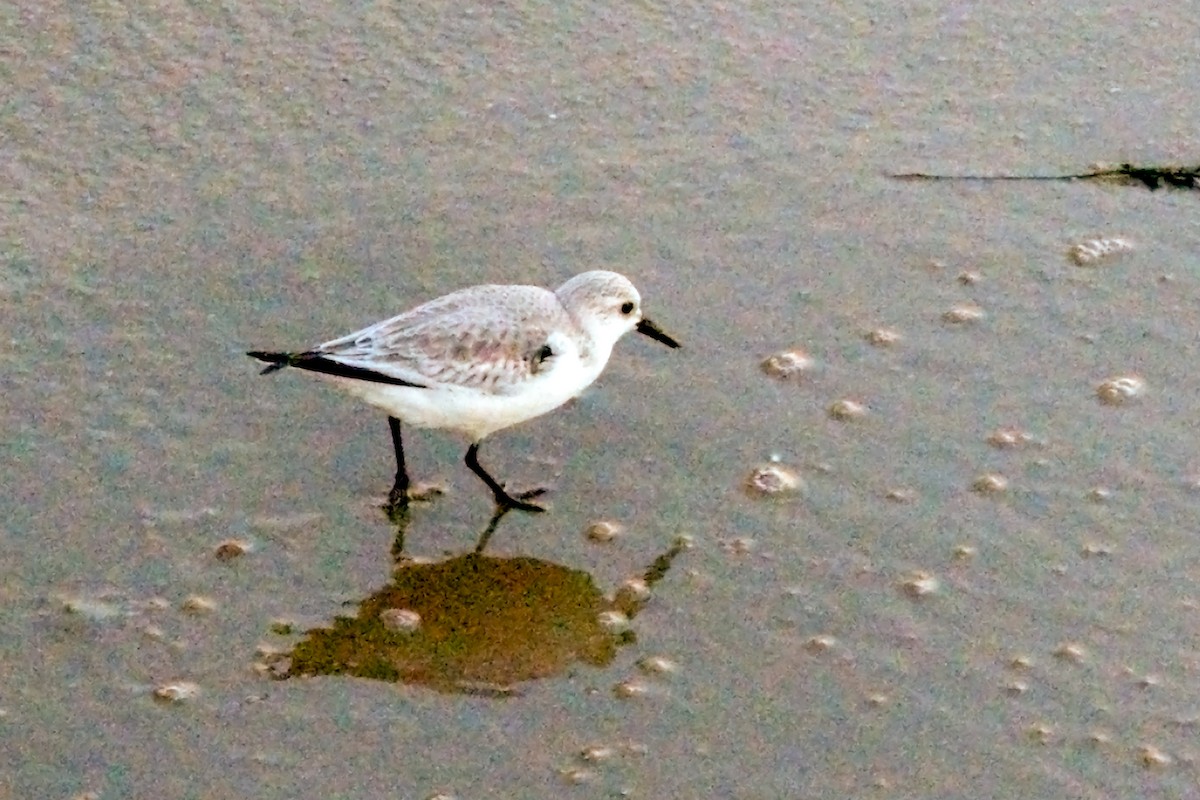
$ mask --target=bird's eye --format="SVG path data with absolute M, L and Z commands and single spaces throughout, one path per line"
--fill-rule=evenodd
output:
M 623 315 L 628 315 L 632 313 L 635 307 L 633 302 L 626 301 L 621 307 L 620 310 Z

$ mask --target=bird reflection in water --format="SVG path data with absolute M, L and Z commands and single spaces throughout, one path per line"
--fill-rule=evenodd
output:
M 310 630 L 293 650 L 271 665 L 277 678 L 337 674 L 422 685 L 444 692 L 505 696 L 517 693 L 520 683 L 564 673 L 578 663 L 599 667 L 612 663 L 620 646 L 636 641 L 630 622 L 649 600 L 651 587 L 666 575 L 675 557 L 688 547 L 686 540 L 677 541 L 636 578 L 628 581 L 611 597 L 606 597 L 587 573 L 531 557 L 491 557 L 482 552 L 504 513 L 499 511 L 492 519 L 473 552 L 435 563 L 403 556 L 404 518 L 397 519 L 396 565 L 391 582 L 360 602 L 355 616 L 337 616 L 330 627 Z

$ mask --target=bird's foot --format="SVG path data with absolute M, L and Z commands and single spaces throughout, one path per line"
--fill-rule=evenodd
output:
M 445 488 L 439 484 L 428 482 L 421 482 L 410 486 L 397 484 L 393 486 L 383 507 L 389 514 L 408 508 L 410 502 L 429 502 L 445 493 Z
M 388 502 L 381 506 L 382 510 L 390 521 L 395 524 L 402 525 L 406 525 L 409 519 L 410 508 L 407 495 L 401 495 L 395 498 L 389 494 Z
M 392 487 L 388 495 L 387 500 L 383 507 L 389 513 L 407 508 L 410 500 L 408 485 L 398 483 Z
M 498 508 L 505 510 L 519 510 L 535 513 L 547 511 L 545 507 L 528 501 L 533 498 L 546 494 L 546 489 L 539 488 L 521 493 L 514 497 L 502 489 L 494 494 Z

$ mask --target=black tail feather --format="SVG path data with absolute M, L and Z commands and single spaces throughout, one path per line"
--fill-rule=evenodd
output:
M 249 351 L 245 354 L 260 361 L 271 364 L 260 372 L 262 376 L 282 369 L 290 365 L 295 354 L 279 352 Z
M 423 385 L 411 382 L 362 367 L 351 366 L 331 359 L 315 351 L 300 353 L 249 351 L 248 356 L 271 364 L 259 373 L 265 375 L 290 366 L 302 369 L 335 376 L 376 383 L 417 388 L 429 388 Z

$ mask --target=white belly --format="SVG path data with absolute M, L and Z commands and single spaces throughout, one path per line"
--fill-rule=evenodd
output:
M 545 414 L 577 396 L 592 383 L 604 366 L 586 366 L 573 357 L 555 365 L 555 369 L 534 376 L 505 394 L 495 394 L 464 387 L 444 384 L 429 388 L 414 388 L 335 377 L 329 378 L 343 389 L 408 424 L 419 427 L 461 431 L 476 442 L 496 431 Z

